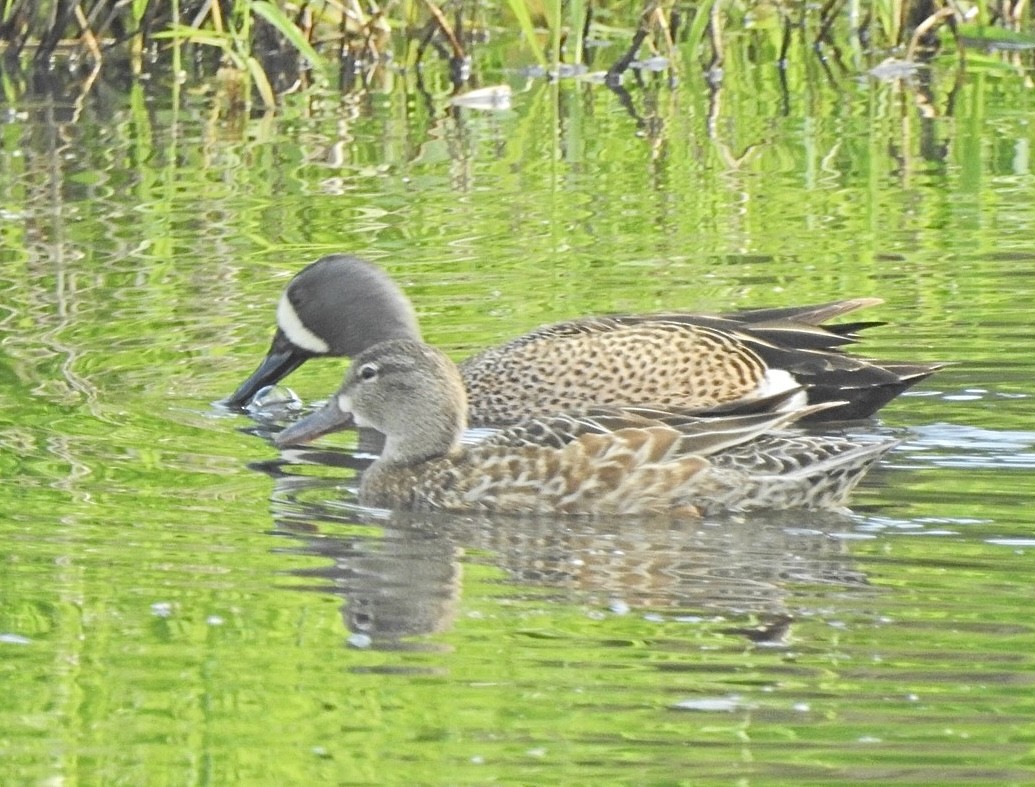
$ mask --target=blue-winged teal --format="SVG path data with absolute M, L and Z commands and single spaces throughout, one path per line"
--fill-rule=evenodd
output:
M 793 406 L 836 401 L 841 405 L 811 413 L 811 421 L 867 418 L 904 390 L 933 373 L 938 365 L 865 360 L 845 354 L 840 348 L 857 340 L 856 331 L 879 323 L 823 324 L 852 310 L 881 303 L 879 299 L 861 298 L 818 305 L 742 311 L 723 315 L 661 314 L 584 318 L 542 327 L 503 345 L 488 349 L 464 361 L 459 367 L 467 392 L 471 425 L 503 425 L 533 416 L 554 412 L 578 413 L 597 405 L 745 412 L 768 409 L 771 396 L 787 407 L 787 395 L 801 388 Z M 277 307 L 277 330 L 268 354 L 256 371 L 226 401 L 231 406 L 244 406 L 260 388 L 275 383 L 310 358 L 318 356 L 354 356 L 382 340 L 422 338 L 413 308 L 398 286 L 379 267 L 347 255 L 329 255 L 306 267 L 290 282 Z
M 355 357 L 341 388 L 323 408 L 284 430 L 275 438 L 278 445 L 298 444 L 351 424 L 373 428 L 386 436 L 382 454 L 363 474 L 359 494 L 361 504 L 383 508 L 469 510 L 563 514 L 705 513 L 754 509 L 839 508 L 852 488 L 894 442 L 858 443 L 841 437 L 811 436 L 787 431 L 783 428 L 822 404 L 791 412 L 702 418 L 665 412 L 598 407 L 581 416 L 558 415 L 531 419 L 497 432 L 474 446 L 461 445 L 460 438 L 466 427 L 466 396 L 459 370 L 443 353 L 416 340 L 396 340 L 378 344 Z

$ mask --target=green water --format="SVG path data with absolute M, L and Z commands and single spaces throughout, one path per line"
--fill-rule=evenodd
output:
M 509 112 L 449 110 L 447 87 L 430 72 L 425 96 L 405 77 L 361 97 L 293 95 L 277 115 L 249 117 L 188 91 L 176 105 L 161 86 L 30 96 L 6 105 L 0 132 L 0 469 L 0 780 L 5 784 L 713 783 L 1024 783 L 1035 780 L 1035 636 L 1032 620 L 1035 469 L 1031 305 L 1035 283 L 1032 95 L 1020 75 L 975 66 L 957 87 L 949 67 L 931 72 L 932 113 L 914 86 L 867 79 L 865 61 L 828 80 L 804 53 L 792 60 L 786 95 L 774 68 L 754 61 L 731 48 L 722 89 L 711 93 L 691 64 L 674 88 L 660 75 L 629 83 L 629 106 L 601 85 L 528 79 L 512 71 L 485 74 L 515 88 Z M 856 493 L 853 516 L 802 514 L 724 520 L 584 522 L 378 518 L 351 505 L 353 436 L 331 437 L 319 452 L 280 455 L 262 438 L 266 426 L 213 405 L 251 371 L 268 344 L 276 299 L 290 275 L 319 255 L 345 249 L 385 264 L 416 304 L 427 339 L 458 357 L 543 323 L 589 313 L 689 309 L 707 311 L 866 296 L 886 298 L 862 350 L 882 358 L 956 363 L 885 409 L 879 428 L 905 441 Z M 288 381 L 307 403 L 327 395 L 340 380 L 341 363 L 310 363 Z M 758 625 L 774 629 L 767 641 L 748 635 Z

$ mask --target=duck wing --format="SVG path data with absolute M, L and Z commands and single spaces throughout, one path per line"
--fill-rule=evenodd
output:
M 828 320 L 880 302 L 877 298 L 862 298 L 796 307 L 748 310 L 721 315 L 671 313 L 583 318 L 542 327 L 501 346 L 490 348 L 466 360 L 460 367 L 469 396 L 471 424 L 504 425 L 549 411 L 581 412 L 595 405 L 648 405 L 711 414 L 760 411 L 801 404 L 840 401 L 842 406 L 812 412 L 810 420 L 842 420 L 867 418 L 905 390 L 938 370 L 938 364 L 884 362 L 845 354 L 843 347 L 858 341 L 858 331 L 881 323 L 858 322 L 829 325 Z M 805 391 L 793 405 L 780 397 L 791 388 Z
M 695 515 L 706 512 L 772 508 L 827 508 L 841 505 L 852 487 L 893 443 L 865 445 L 842 438 L 809 436 L 787 429 L 813 410 L 837 405 L 820 405 L 793 412 L 756 414 L 709 419 L 642 408 L 597 408 L 581 416 L 561 415 L 535 419 L 497 433 L 463 453 L 436 475 L 431 505 L 441 507 L 567 514 L 634 514 L 662 512 Z

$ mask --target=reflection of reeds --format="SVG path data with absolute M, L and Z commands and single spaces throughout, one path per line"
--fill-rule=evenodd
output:
M 274 106 L 278 95 L 339 74 L 342 87 L 353 89 L 358 76 L 383 63 L 387 52 L 396 51 L 395 60 L 413 66 L 432 50 L 448 61 L 457 88 L 467 72 L 475 30 L 517 28 L 530 55 L 549 73 L 553 64 L 590 67 L 594 44 L 605 37 L 622 47 L 603 68 L 613 83 L 635 63 L 644 47 L 675 67 L 677 50 L 697 59 L 710 82 L 720 79 L 724 48 L 736 35 L 774 18 L 782 32 L 779 61 L 785 64 L 793 36 L 840 61 L 842 49 L 887 51 L 906 46 L 909 61 L 938 46 L 940 28 L 948 28 L 962 57 L 961 36 L 972 40 L 972 31 L 961 35 L 959 27 L 966 19 L 950 0 L 828 0 L 817 7 L 774 0 L 746 4 L 731 0 L 698 0 L 686 4 L 670 0 L 645 0 L 637 5 L 605 0 L 509 0 L 495 11 L 457 0 L 396 0 L 381 7 L 358 0 L 187 0 L 115 2 L 111 0 L 6 0 L 0 3 L 0 38 L 6 72 L 16 65 L 48 68 L 58 54 L 96 69 L 112 59 L 139 75 L 153 59 L 167 64 L 180 76 L 184 63 L 195 63 L 203 80 L 219 75 L 240 87 L 233 92 L 246 106 L 256 99 L 268 108 Z M 974 10 L 978 41 L 991 46 L 1009 31 L 1013 48 L 1035 44 L 1017 32 L 1030 13 L 1027 0 L 1004 0 L 996 4 L 980 4 Z

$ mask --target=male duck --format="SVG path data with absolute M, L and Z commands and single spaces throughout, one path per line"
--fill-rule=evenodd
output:
M 798 411 L 707 418 L 634 409 L 596 408 L 579 417 L 560 415 L 528 419 L 470 447 L 459 442 L 466 427 L 465 385 L 456 366 L 440 351 L 414 340 L 393 340 L 375 345 L 355 358 L 340 389 L 323 408 L 282 431 L 275 440 L 279 446 L 301 443 L 350 424 L 373 428 L 386 436 L 382 455 L 362 474 L 359 502 L 373 507 L 421 510 L 462 510 L 562 514 L 621 514 L 672 513 L 689 515 L 755 509 L 838 508 L 865 473 L 895 442 L 859 443 L 841 437 L 809 436 L 783 430 L 786 425 L 826 405 L 814 405 Z
M 533 416 L 554 412 L 576 413 L 600 405 L 744 412 L 771 409 L 773 400 L 785 407 L 837 401 L 839 406 L 810 411 L 810 421 L 867 418 L 903 391 L 938 370 L 939 365 L 865 360 L 845 354 L 840 348 L 857 340 L 856 331 L 879 323 L 823 324 L 852 310 L 881 303 L 879 299 L 861 298 L 818 305 L 742 311 L 723 315 L 673 313 L 583 318 L 547 326 L 471 357 L 460 365 L 472 426 L 505 425 Z M 229 406 L 242 407 L 264 386 L 274 384 L 312 356 L 355 356 L 381 341 L 422 338 L 413 307 L 398 286 L 382 269 L 355 257 L 339 254 L 324 257 L 296 274 L 281 297 L 277 310 L 277 328 L 269 352 L 255 372 L 225 401 Z M 799 392 L 789 403 L 787 393 Z

